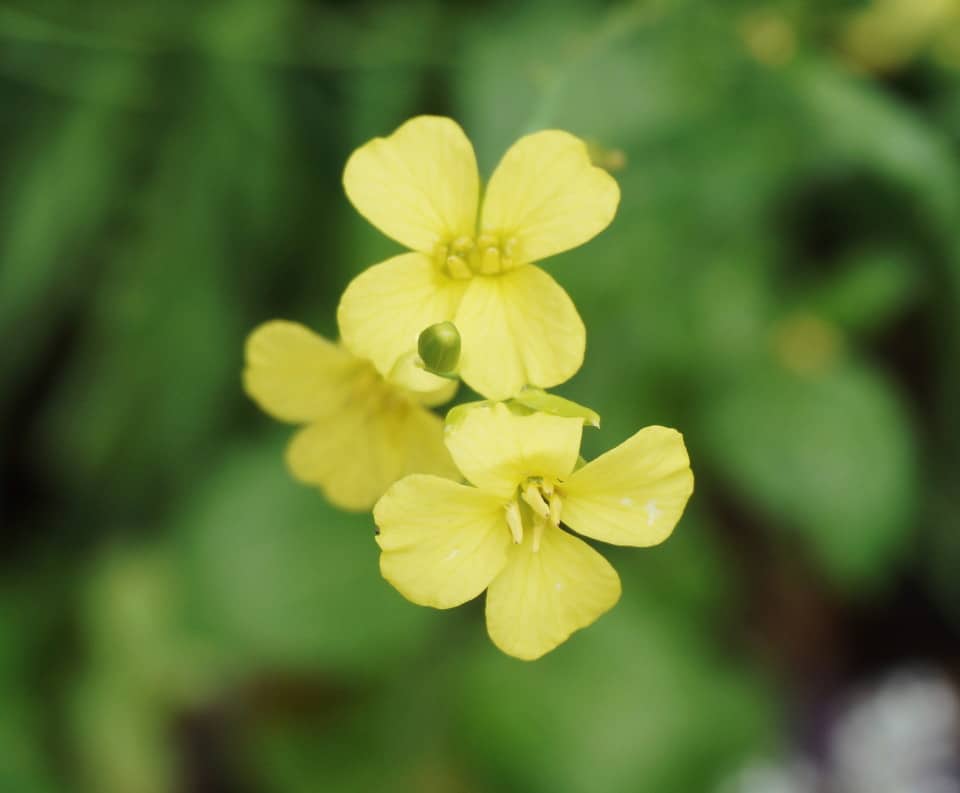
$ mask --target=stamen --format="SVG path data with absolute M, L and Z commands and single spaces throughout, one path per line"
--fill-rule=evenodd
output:
M 539 552 L 542 539 L 547 519 L 537 514 L 534 518 L 532 546 L 533 553 Z
M 435 253 L 435 260 L 443 271 L 452 278 L 467 279 L 475 275 L 496 275 L 512 269 L 516 264 L 519 254 L 518 240 L 514 237 L 503 239 L 497 234 L 485 233 L 474 239 L 465 235 L 436 244 Z
M 509 503 L 505 508 L 506 520 L 515 544 L 519 544 L 522 542 L 523 532 L 522 520 L 518 502 L 514 500 Z
M 547 518 L 550 514 L 550 510 L 540 491 L 538 484 L 531 482 L 522 490 L 521 496 L 536 514 L 542 518 Z
M 562 502 L 559 493 L 554 492 L 549 495 L 549 520 L 555 527 L 559 527 L 561 514 Z
M 468 264 L 462 257 L 455 255 L 446 256 L 446 267 L 448 272 L 451 277 L 461 279 L 466 279 L 471 277 L 472 273 Z
M 455 239 L 452 243 L 452 247 L 455 252 L 459 254 L 469 253 L 474 247 L 474 242 L 470 237 L 462 236 Z
M 480 274 L 490 275 L 499 273 L 502 269 L 499 249 L 496 247 L 487 247 L 483 252 L 480 264 Z

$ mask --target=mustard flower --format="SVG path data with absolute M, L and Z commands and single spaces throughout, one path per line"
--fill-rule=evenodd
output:
M 577 469 L 583 419 L 537 413 L 519 416 L 502 403 L 475 406 L 447 423 L 445 441 L 454 461 L 469 485 L 427 474 L 403 477 L 387 491 L 374 508 L 382 575 L 413 603 L 444 609 L 459 605 L 486 591 L 486 623 L 491 640 L 505 653 L 528 661 L 540 657 L 566 640 L 573 632 L 590 624 L 617 603 L 621 590 L 618 574 L 598 552 L 562 527 L 593 539 L 626 546 L 653 546 L 667 538 L 680 518 L 693 489 L 693 477 L 681 435 L 671 428 L 648 426 L 612 450 Z
M 387 138 L 375 138 L 355 151 L 346 164 L 343 180 L 347 196 L 360 213 L 385 234 L 411 250 L 365 270 L 348 287 L 339 304 L 338 319 L 345 343 L 385 373 L 416 345 L 418 334 L 427 326 L 452 319 L 462 336 L 461 378 L 476 391 L 493 400 L 513 397 L 525 384 L 545 388 L 564 382 L 581 367 L 585 346 L 585 328 L 568 294 L 544 271 L 532 263 L 583 244 L 609 225 L 619 202 L 618 183 L 605 171 L 592 165 L 584 142 L 565 131 L 547 130 L 521 137 L 506 153 L 490 179 L 481 206 L 478 169 L 473 148 L 460 127 L 452 119 L 422 115 L 406 122 Z
M 277 320 L 260 325 L 247 339 L 244 387 L 250 397 L 266 412 L 280 421 L 308 425 L 296 433 L 286 451 L 287 466 L 297 479 L 321 488 L 332 504 L 348 510 L 367 511 L 393 482 L 412 472 L 457 475 L 443 441 L 443 422 L 427 408 L 450 400 L 457 386 L 456 381 L 445 380 L 418 369 L 410 355 L 397 362 L 386 378 L 370 362 L 296 323 Z

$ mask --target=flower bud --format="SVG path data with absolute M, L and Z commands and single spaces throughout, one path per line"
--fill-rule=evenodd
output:
M 461 340 L 459 332 L 452 322 L 446 321 L 429 326 L 421 332 L 418 341 L 418 352 L 426 370 L 441 376 L 455 375 L 458 367 L 461 349 Z

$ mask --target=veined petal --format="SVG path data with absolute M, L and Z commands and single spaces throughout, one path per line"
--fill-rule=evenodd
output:
M 585 142 L 564 131 L 547 130 L 522 137 L 507 151 L 490 180 L 482 210 L 482 231 L 506 239 L 515 238 L 515 259 L 524 262 L 536 261 L 583 244 L 607 227 L 614 218 L 621 194 L 615 179 L 604 170 L 591 164 Z
M 369 509 L 391 484 L 407 474 L 416 472 L 456 476 L 456 471 L 442 440 L 442 421 L 430 412 L 408 401 L 388 385 L 377 383 L 378 393 L 357 396 L 333 416 L 310 425 L 296 434 L 287 449 L 287 464 L 294 476 L 303 482 L 319 486 L 334 505 L 349 510 L 364 511 Z
M 346 165 L 343 180 L 347 196 L 359 213 L 385 234 L 411 249 L 429 253 L 442 241 L 474 234 L 479 192 L 479 177 L 473 148 L 460 127 L 451 118 L 420 116 L 407 121 L 387 138 L 375 138 L 353 152 Z
M 449 608 L 463 603 L 479 595 L 504 566 L 511 537 L 505 522 L 503 502 L 497 497 L 474 488 L 434 476 L 415 475 L 406 477 L 392 486 L 376 505 L 373 516 L 380 530 L 377 541 L 382 550 L 380 565 L 383 576 L 407 598 L 416 603 L 437 608 Z
M 245 352 L 246 364 L 243 376 L 245 392 L 265 411 L 279 420 L 298 423 L 310 421 L 336 412 L 347 397 L 345 389 L 351 377 L 367 364 L 300 324 L 281 320 L 275 320 L 260 325 L 248 336 Z
M 490 399 L 505 399 L 515 396 L 526 385 L 548 388 L 566 381 L 577 372 L 583 361 L 586 340 L 583 322 L 567 293 L 544 271 L 534 265 L 525 265 L 497 276 L 477 276 L 471 279 L 456 314 L 455 322 L 462 336 L 461 378 L 475 390 Z
M 445 431 L 445 441 L 456 465 L 466 478 L 480 489 L 508 498 L 521 481 L 527 477 L 540 476 L 552 481 L 568 477 L 576 464 L 582 432 L 582 420 L 538 413 L 522 416 L 515 415 L 502 403 L 479 405 L 458 416 L 456 422 L 448 422 Z
M 389 375 L 399 358 L 416 350 L 419 335 L 427 326 L 453 318 L 468 281 L 458 281 L 445 276 L 425 255 L 412 253 L 397 256 L 369 268 L 352 280 L 341 297 L 337 314 L 339 327 L 345 346 L 357 355 L 371 360 L 382 374 Z
M 580 534 L 617 545 L 648 546 L 658 544 L 668 537 L 679 520 L 693 489 L 693 476 L 681 434 L 675 430 L 658 426 L 650 426 L 640 431 L 623 443 L 577 470 L 562 487 L 563 502 L 562 521 Z
M 524 660 L 534 660 L 560 645 L 575 631 L 589 625 L 615 605 L 621 594 L 620 578 L 608 561 L 583 541 L 547 523 L 538 552 L 533 551 L 532 532 L 526 532 L 522 544 L 510 546 L 507 564 L 489 586 L 486 603 L 486 623 L 491 640 L 505 653 Z

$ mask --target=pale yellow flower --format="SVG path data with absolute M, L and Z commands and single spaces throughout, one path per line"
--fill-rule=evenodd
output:
M 447 425 L 446 444 L 468 485 L 429 475 L 410 475 L 393 485 L 374 507 L 383 576 L 412 602 L 438 608 L 456 607 L 487 590 L 486 619 L 489 636 L 501 650 L 520 659 L 537 659 L 611 608 L 621 596 L 618 574 L 601 555 L 561 526 L 585 536 L 618 545 L 653 546 L 670 536 L 693 490 L 693 477 L 681 435 L 673 429 L 655 426 L 645 428 L 620 445 L 576 470 L 584 420 L 538 413 L 517 416 L 502 403 L 471 408 Z
M 586 330 L 568 294 L 544 271 L 532 263 L 588 242 L 611 222 L 619 201 L 619 187 L 607 172 L 592 165 L 584 142 L 565 131 L 549 130 L 526 135 L 509 149 L 493 173 L 481 204 L 479 175 L 473 148 L 460 127 L 449 118 L 422 116 L 406 122 L 387 138 L 376 138 L 355 151 L 345 167 L 344 187 L 356 209 L 381 231 L 412 250 L 371 267 L 351 282 L 341 300 L 337 316 L 346 345 L 370 359 L 382 373 L 389 372 L 395 360 L 415 348 L 419 332 L 433 323 L 452 320 L 462 336 L 461 378 L 488 399 L 508 399 L 526 385 L 548 388 L 569 379 L 582 365 Z
M 307 425 L 295 434 L 285 453 L 288 466 L 295 478 L 321 488 L 333 505 L 350 510 L 368 510 L 392 483 L 413 472 L 457 475 L 443 441 L 442 420 L 426 408 L 450 400 L 457 385 L 417 369 L 409 358 L 400 361 L 386 379 L 368 362 L 296 323 L 276 320 L 261 325 L 249 335 L 246 346 L 245 390 L 265 412 L 282 421 Z

